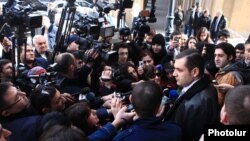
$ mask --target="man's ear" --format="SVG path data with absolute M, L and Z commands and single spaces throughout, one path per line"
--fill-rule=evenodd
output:
M 129 98 L 130 103 L 132 103 L 132 95 L 130 95 Z
M 225 109 L 225 104 L 224 104 L 221 110 L 220 115 L 220 122 L 225 125 L 229 125 L 228 114 Z
M 1 114 L 3 117 L 7 117 L 11 115 L 11 113 L 6 110 L 5 110 L 1 112 Z
M 191 73 L 193 77 L 198 77 L 198 76 L 200 73 L 200 71 L 198 67 L 196 67 L 192 69 Z
M 229 58 L 230 61 L 234 60 L 233 59 L 233 55 L 230 55 Z

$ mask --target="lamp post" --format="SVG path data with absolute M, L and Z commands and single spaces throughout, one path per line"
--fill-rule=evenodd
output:
M 166 44 L 168 47 L 170 40 L 170 36 L 171 34 L 174 30 L 174 12 L 175 4 L 175 0 L 170 0 L 169 3 L 169 8 L 168 13 L 166 17 L 167 20 L 166 21 L 165 36 Z

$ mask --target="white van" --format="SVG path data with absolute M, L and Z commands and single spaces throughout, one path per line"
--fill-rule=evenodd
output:
M 9 0 L 0 0 L 0 15 L 4 14 L 3 13 L 3 7 L 2 9 L 3 5 Z

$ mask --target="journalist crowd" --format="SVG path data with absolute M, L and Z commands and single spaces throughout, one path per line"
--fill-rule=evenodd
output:
M 34 35 L 31 43 L 19 42 L 16 46 L 9 34 L 1 34 L 0 47 L 0 141 L 112 141 L 195 141 L 202 140 L 202 135 L 206 126 L 211 125 L 241 125 L 250 124 L 250 70 L 250 35 L 246 41 L 235 46 L 228 42 L 230 38 L 230 33 L 227 26 L 228 22 L 222 10 L 218 10 L 215 17 L 211 17 L 208 10 L 201 7 L 192 6 L 185 12 L 179 6 L 175 13 L 174 25 L 175 29 L 171 35 L 169 44 L 166 44 L 166 37 L 148 25 L 139 19 L 144 18 L 140 15 L 134 19 L 133 28 L 125 27 L 118 29 L 119 38 L 114 42 L 113 37 L 105 37 L 97 35 L 82 36 L 77 26 L 70 29 L 70 34 L 64 43 L 56 46 L 56 33 L 59 28 L 55 19 L 55 12 L 52 8 L 48 10 L 50 25 L 41 29 L 44 31 Z M 1 19 L 1 27 L 6 23 Z

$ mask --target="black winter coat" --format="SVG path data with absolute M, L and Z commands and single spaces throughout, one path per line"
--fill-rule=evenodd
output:
M 181 96 L 176 100 L 174 104 L 171 108 L 167 113 L 165 117 L 165 120 L 171 120 L 176 122 L 182 127 L 183 133 L 183 140 L 188 141 L 195 141 L 199 140 L 200 136 L 202 135 L 203 129 L 207 124 L 215 124 L 219 123 L 219 111 L 218 98 L 216 89 L 212 84 L 211 86 L 210 81 L 207 76 L 204 76 L 199 80 Z

